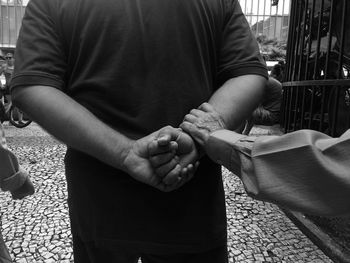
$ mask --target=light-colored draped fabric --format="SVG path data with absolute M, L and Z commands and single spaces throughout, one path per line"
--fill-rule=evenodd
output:
M 302 130 L 280 136 L 247 137 L 227 130 L 222 130 L 212 133 L 207 145 L 208 155 L 214 160 L 220 163 L 240 177 L 248 194 L 257 199 L 274 203 L 286 208 L 310 214 L 329 216 L 345 215 L 350 213 L 350 129 L 338 138 L 333 138 L 319 132 L 310 130 Z

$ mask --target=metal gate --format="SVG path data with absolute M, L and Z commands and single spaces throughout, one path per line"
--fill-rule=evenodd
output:
M 288 39 L 286 72 L 283 85 L 282 122 L 285 132 L 289 132 L 306 128 L 321 131 L 332 136 L 338 136 L 350 127 L 350 26 L 350 1 L 346 0 L 296 0 L 292 2 L 290 27 Z
M 23 16 L 24 15 L 25 7 L 23 4 L 22 0 L 0 0 L 0 48 L 4 50 L 10 50 L 15 48 L 16 43 Z
M 286 42 L 288 36 L 289 14 L 291 0 L 239 0 L 242 10 L 246 17 L 248 22 L 250 25 L 253 32 L 256 37 L 260 36 L 264 36 L 268 39 L 275 39 L 280 42 Z
M 291 0 L 238 0 L 255 36 L 264 36 L 270 39 L 276 39 L 277 41 L 286 42 L 288 34 L 289 14 Z M 0 0 L 0 48 L 15 48 L 15 46 L 25 9 L 28 0 Z

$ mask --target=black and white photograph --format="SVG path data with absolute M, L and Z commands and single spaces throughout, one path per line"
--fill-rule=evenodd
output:
M 350 0 L 0 0 L 0 263 L 273 263 L 350 263 Z

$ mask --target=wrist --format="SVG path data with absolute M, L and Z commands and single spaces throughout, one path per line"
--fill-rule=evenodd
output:
M 128 139 L 123 146 L 122 150 L 120 153 L 121 162 L 120 163 L 120 167 L 118 167 L 118 168 L 127 173 L 128 173 L 130 165 L 130 160 L 132 155 L 134 155 L 133 147 L 135 142 L 134 140 L 130 140 Z
M 198 154 L 198 160 L 202 158 L 206 153 L 204 147 L 199 143 L 195 140 L 194 141 L 194 147 L 195 147 Z

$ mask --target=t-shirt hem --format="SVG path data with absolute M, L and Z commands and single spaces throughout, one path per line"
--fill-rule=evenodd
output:
M 267 79 L 268 79 L 268 75 L 267 68 L 263 65 L 261 63 L 257 62 L 257 63 L 242 64 L 231 66 L 219 72 L 218 77 L 218 84 L 221 85 L 231 78 L 239 77 L 239 76 L 252 74 L 253 75 L 258 75 L 262 76 Z
M 64 82 L 56 76 L 54 75 L 41 72 L 26 72 L 18 74 L 17 74 L 12 77 L 10 88 L 11 90 L 16 87 L 23 86 L 30 86 L 37 85 L 50 86 L 61 90 L 64 86 Z

